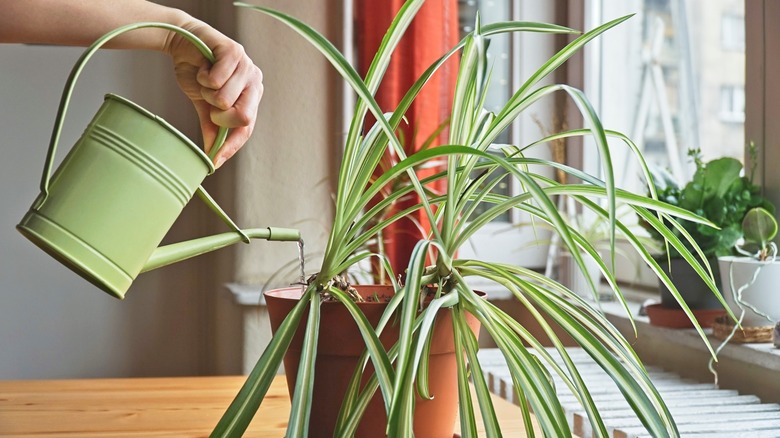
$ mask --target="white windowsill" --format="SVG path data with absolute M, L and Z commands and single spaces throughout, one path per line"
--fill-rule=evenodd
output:
M 224 286 L 232 293 L 235 304 L 246 306 L 266 306 L 265 300 L 261 292 L 261 288 L 262 287 L 235 283 L 229 283 Z
M 696 329 L 675 329 L 651 325 L 648 316 L 638 316 L 640 303 L 629 300 L 628 305 L 636 325 L 639 337 L 650 336 L 660 338 L 667 342 L 694 349 L 706 353 L 707 348 Z M 755 343 L 747 344 L 729 343 L 721 352 L 719 356 L 722 360 L 727 358 L 742 362 L 746 362 L 780 373 L 780 349 L 776 348 L 770 343 Z M 625 309 L 617 302 L 607 302 L 602 304 L 603 311 L 610 319 L 628 323 Z M 713 336 L 710 329 L 704 329 L 714 350 L 720 345 L 721 341 Z
M 625 310 L 618 302 L 602 302 L 602 309 L 609 319 L 627 339 L 645 364 L 657 366 L 687 378 L 704 383 L 713 383 L 714 377 L 708 369 L 708 363 L 711 356 L 703 340 L 695 329 L 675 329 L 651 325 L 647 316 L 637 316 L 642 298 L 628 301 L 628 306 L 636 326 L 636 338 Z M 736 389 L 742 394 L 750 394 L 758 396 L 764 402 L 780 403 L 780 349 L 774 347 L 772 343 L 760 343 L 742 344 L 731 342 L 726 345 L 719 354 L 715 367 L 719 375 L 718 385 L 723 389 Z M 711 329 L 703 329 L 713 349 L 717 349 L 722 342 L 711 334 Z M 634 294 L 630 291 L 622 290 L 630 297 Z
M 649 336 L 659 338 L 665 341 L 706 353 L 707 348 L 698 333 L 693 329 L 673 329 L 651 325 L 647 316 L 638 316 L 640 303 L 629 299 L 628 306 L 635 322 L 640 337 Z M 774 347 L 771 343 L 753 344 L 744 344 L 730 343 L 721 352 L 721 357 L 749 363 L 780 373 L 780 349 Z M 233 283 L 225 285 L 232 294 L 236 304 L 247 306 L 265 306 L 265 302 L 259 287 Z M 616 301 L 602 303 L 601 308 L 613 323 L 618 322 L 625 324 L 630 324 L 624 308 Z M 486 290 L 490 299 L 511 299 L 511 294 L 506 289 L 485 284 L 481 289 Z M 710 329 L 704 329 L 714 349 L 722 342 L 713 337 Z

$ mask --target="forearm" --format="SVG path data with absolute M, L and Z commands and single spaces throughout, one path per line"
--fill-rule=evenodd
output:
M 0 0 L 0 43 L 27 43 L 87 46 L 109 31 L 127 24 L 152 21 L 175 25 L 191 32 L 210 48 L 215 58 L 213 65 L 198 49 L 179 33 L 157 28 L 145 28 L 122 34 L 108 42 L 106 47 L 129 49 L 143 49 L 160 51 L 170 56 L 180 88 L 193 103 L 199 118 L 207 151 L 212 147 L 220 127 L 231 128 L 231 132 L 214 160 L 217 167 L 242 147 L 252 133 L 257 115 L 257 108 L 263 92 L 262 73 L 239 44 L 205 23 L 194 18 L 182 11 L 142 0 Z
M 133 22 L 152 21 L 163 22 L 183 26 L 194 19 L 182 11 L 142 0 L 0 0 L 0 42 L 17 43 L 29 43 L 86 46 L 110 30 Z M 158 29 L 140 29 L 118 37 L 111 41 L 107 47 L 164 51 L 169 32 Z

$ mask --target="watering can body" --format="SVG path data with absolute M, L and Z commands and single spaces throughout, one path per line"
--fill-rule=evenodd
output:
M 255 238 L 275 240 L 298 240 L 300 236 L 296 230 L 273 228 L 241 230 L 232 222 L 200 186 L 205 177 L 215 171 L 211 159 L 185 136 L 165 121 L 127 99 L 109 93 L 85 131 L 54 173 L 49 175 L 60 127 L 56 126 L 41 186 L 41 193 L 16 228 L 38 246 L 90 282 L 114 296 L 122 298 L 139 273 L 235 243 Z M 158 246 L 185 206 L 196 192 L 234 231 L 218 235 L 205 237 L 160 248 Z M 64 118 L 64 104 L 60 110 Z

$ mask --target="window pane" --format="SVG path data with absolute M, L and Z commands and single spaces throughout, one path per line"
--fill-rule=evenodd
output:
M 512 76 L 511 41 L 509 34 L 490 37 L 490 42 L 487 53 L 491 77 L 484 108 L 488 111 L 499 112 L 512 95 Z M 508 21 L 511 17 L 511 6 L 512 0 L 458 0 L 459 10 L 459 26 L 462 36 L 469 32 L 473 31 L 476 18 L 478 12 L 482 25 L 503 21 Z M 496 143 L 510 143 L 509 131 L 505 131 L 496 139 Z
M 735 13 L 727 10 L 722 16 L 722 26 L 721 43 L 724 50 L 745 51 L 745 36 L 744 11 L 739 11 L 742 13 Z
M 474 171 L 472 177 L 476 180 L 485 177 L 481 185 L 483 187 L 493 186 L 490 192 L 502 195 L 511 195 L 511 178 L 500 171 L 491 173 L 487 175 L 483 175 L 485 170 Z M 490 209 L 495 204 L 483 202 L 477 205 L 471 216 L 467 220 L 475 218 Z M 500 222 L 507 223 L 511 222 L 511 213 L 508 211 L 493 219 L 494 222 Z M 501 181 L 496 182 L 496 178 L 501 178 Z
M 497 112 L 504 106 L 521 83 L 553 55 L 556 50 L 554 36 L 530 32 L 522 32 L 511 35 L 496 35 L 491 37 L 488 49 L 489 65 L 491 77 L 485 104 L 485 110 Z M 521 226 L 532 222 L 528 214 L 515 209 L 495 219 L 470 238 L 468 243 L 460 248 L 460 256 L 466 258 L 479 254 L 480 258 L 503 263 L 512 263 L 534 268 L 543 268 L 547 262 L 547 247 L 539 243 L 549 240 L 549 232 L 541 227 Z M 520 0 L 458 0 L 461 30 L 472 31 L 478 12 L 482 25 L 501 21 L 513 20 L 554 22 L 556 2 L 542 1 L 528 2 Z M 499 147 L 508 144 L 521 146 L 534 142 L 553 128 L 554 101 L 550 99 L 536 104 L 526 117 L 521 117 L 496 139 L 493 152 L 501 155 Z M 521 189 L 516 179 L 497 175 L 490 175 L 495 183 L 497 178 L 501 178 L 493 188 L 493 192 L 508 195 L 518 194 Z M 546 148 L 537 148 L 527 153 L 528 157 L 551 159 L 551 152 Z M 551 169 L 535 168 L 537 172 L 549 177 L 553 177 Z M 484 204 L 477 207 L 476 215 L 483 212 L 492 205 Z M 554 81 L 552 76 L 543 81 L 544 86 Z M 505 287 L 497 289 L 505 293 Z M 483 289 L 490 288 L 480 284 Z
M 744 3 L 740 0 L 600 0 L 591 2 L 589 22 L 593 25 L 633 11 L 638 14 L 603 37 L 599 58 L 587 73 L 601 78 L 599 91 L 605 126 L 618 128 L 643 147 L 649 161 L 673 172 L 679 181 L 688 181 L 694 168 L 687 158 L 688 149 L 701 148 L 705 160 L 729 155 L 742 161 L 744 153 Z M 631 182 L 638 180 L 636 165 L 614 166 L 632 173 L 624 178 L 628 187 L 638 187 Z M 627 164 L 632 160 L 624 155 Z
M 586 3 L 586 28 L 591 29 L 609 20 L 629 14 L 635 14 L 632 18 L 605 33 L 585 54 L 586 93 L 596 104 L 605 126 L 627 134 L 643 150 L 649 164 L 671 171 L 681 185 L 690 180 L 695 167 L 686 153 L 691 149 L 701 149 L 705 160 L 728 156 L 742 160 L 744 155 L 744 95 L 745 73 L 744 34 L 744 0 L 591 0 Z M 611 150 L 617 181 L 620 186 L 638 193 L 645 193 L 647 189 L 636 160 L 624 145 L 614 141 Z M 637 260 L 617 267 L 618 280 L 654 287 L 658 281 L 645 270 L 635 270 L 643 263 Z M 598 156 L 593 145 L 586 145 L 584 158 L 588 171 L 598 170 Z

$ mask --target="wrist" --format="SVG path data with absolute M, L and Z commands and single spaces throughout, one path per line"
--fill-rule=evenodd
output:
M 168 12 L 165 17 L 164 23 L 173 25 L 191 32 L 196 28 L 199 21 L 187 13 L 178 9 L 172 8 L 167 8 Z M 170 30 L 165 30 L 161 46 L 158 47 L 158 50 L 170 56 L 172 56 L 176 47 L 182 43 L 183 38 L 180 33 Z

